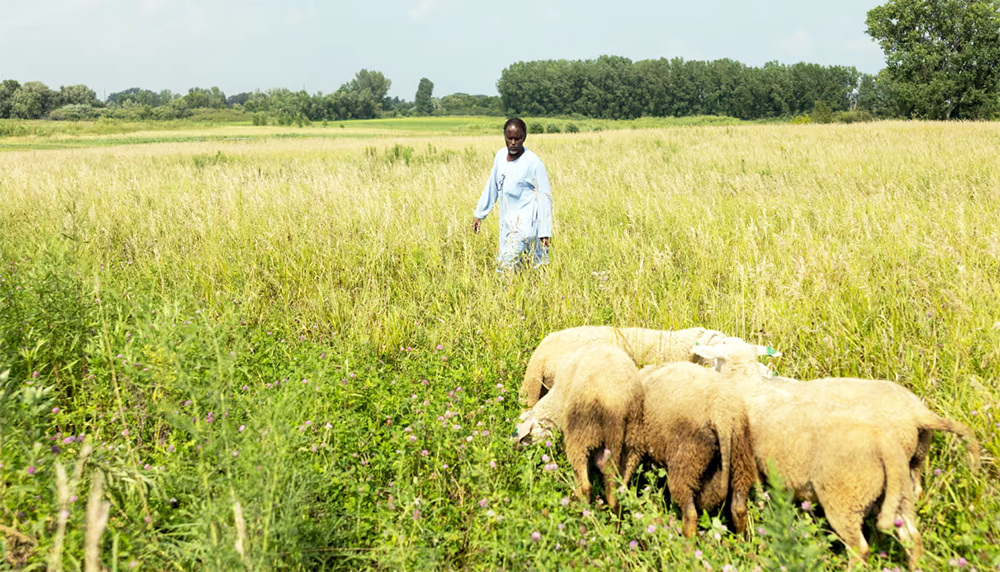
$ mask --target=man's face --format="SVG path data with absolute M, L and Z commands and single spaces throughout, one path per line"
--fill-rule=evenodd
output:
M 515 157 L 520 156 L 524 150 L 523 144 L 525 139 L 525 135 L 519 125 L 511 124 L 505 129 L 505 136 L 506 146 L 508 150 L 508 154 Z

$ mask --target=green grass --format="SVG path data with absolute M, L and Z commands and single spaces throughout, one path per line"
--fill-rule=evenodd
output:
M 246 122 L 213 123 L 184 120 L 136 122 L 105 120 L 94 122 L 67 122 L 0 120 L 0 151 L 27 150 L 49 150 L 160 143 L 187 143 L 191 142 L 265 140 L 272 138 L 341 138 L 366 139 L 392 137 L 430 137 L 464 135 L 493 135 L 503 130 L 504 118 L 450 116 L 342 121 L 283 127 L 255 127 Z M 526 119 L 530 126 L 540 125 L 542 130 L 562 132 L 573 130 L 580 132 L 607 130 L 745 124 L 739 120 L 725 117 L 700 116 L 680 118 L 645 118 L 629 121 L 554 119 Z
M 59 543 L 60 498 L 68 508 L 62 566 L 82 570 L 87 499 L 94 474 L 102 473 L 111 517 L 100 543 L 104 568 L 149 570 L 530 569 L 753 569 L 796 560 L 827 571 L 850 567 L 823 520 L 778 497 L 753 499 L 751 539 L 734 538 L 717 515 L 704 515 L 700 537 L 679 539 L 678 510 L 663 498 L 663 473 L 647 467 L 623 498 L 623 517 L 571 499 L 572 474 L 557 443 L 516 453 L 508 438 L 519 412 L 516 394 L 531 350 L 550 331 L 583 324 L 631 325 L 668 329 L 702 325 L 772 346 L 784 353 L 771 367 L 798 378 L 845 375 L 896 380 L 922 397 L 934 411 L 972 426 L 983 445 L 984 465 L 974 474 L 958 441 L 946 436 L 935 437 L 919 509 L 928 570 L 952 570 L 963 557 L 977 570 L 995 570 L 1000 561 L 997 383 L 1000 371 L 1000 176 L 995 159 L 996 124 L 734 125 L 530 135 L 527 144 L 545 160 L 554 188 L 556 219 L 552 265 L 503 279 L 495 273 L 496 216 L 488 217 L 482 235 L 470 234 L 471 214 L 501 137 L 459 133 L 469 120 L 448 118 L 450 135 L 429 135 L 445 123 L 402 120 L 327 126 L 338 137 L 280 137 L 297 129 L 222 127 L 178 134 L 227 136 L 258 128 L 258 139 L 169 142 L 0 153 L 0 373 L 0 508 L 0 537 L 11 560 L 40 570 Z M 904 566 L 906 556 L 897 540 L 867 529 L 874 570 Z M 73 487 L 81 435 L 96 446 Z M 71 474 L 62 497 L 56 482 L 59 463 Z M 246 528 L 238 551 L 237 502 Z M 550 456 L 560 468 L 546 473 L 541 455 Z

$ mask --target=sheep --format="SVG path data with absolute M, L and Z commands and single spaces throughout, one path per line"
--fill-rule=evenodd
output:
M 530 409 L 555 385 L 556 370 L 563 356 L 580 345 L 595 342 L 613 343 L 625 350 L 637 366 L 685 361 L 700 360 L 692 357 L 691 348 L 698 344 L 704 345 L 716 343 L 727 336 L 719 332 L 698 327 L 675 331 L 666 331 L 641 328 L 615 328 L 608 326 L 583 326 L 550 333 L 539 344 L 528 362 L 521 388 L 521 397 Z
M 915 567 L 922 553 L 921 537 L 916 525 L 913 459 L 925 454 L 929 440 L 919 433 L 936 429 L 951 430 L 965 436 L 974 464 L 978 464 L 978 444 L 970 431 L 962 425 L 936 416 L 904 388 L 883 382 L 831 380 L 805 383 L 785 378 L 763 378 L 755 356 L 774 352 L 747 344 L 738 338 L 728 338 L 715 347 L 695 347 L 694 352 L 706 359 L 717 359 L 720 372 L 740 387 L 746 401 L 758 469 L 765 475 L 776 469 L 799 498 L 821 503 L 832 528 L 860 559 L 866 559 L 869 549 L 861 530 L 862 518 L 880 496 L 884 498 L 876 523 L 880 530 L 891 530 L 898 521 L 900 538 L 911 543 L 908 553 L 911 567 Z
M 710 510 L 722 504 L 730 492 L 730 511 L 736 532 L 743 535 L 747 522 L 746 502 L 749 490 L 757 478 L 747 413 L 743 400 L 735 386 L 716 372 L 696 364 L 682 362 L 658 366 L 648 366 L 639 372 L 644 392 L 643 439 L 646 453 L 656 462 L 667 467 L 670 496 L 682 508 L 684 536 L 691 538 L 697 530 L 698 508 Z M 720 467 L 714 468 L 713 461 L 718 454 Z
M 909 461 L 915 496 L 919 498 L 922 492 L 921 478 L 934 430 L 951 432 L 964 438 L 973 467 L 978 466 L 979 445 L 973 432 L 966 425 L 940 416 L 928 409 L 922 400 L 905 387 L 888 380 L 873 380 L 853 378 L 822 378 L 801 383 L 800 395 L 812 394 L 812 402 L 831 408 L 841 408 L 882 426 L 893 433 L 905 449 L 914 451 Z
M 946 431 L 957 434 L 964 439 L 974 466 L 978 465 L 979 446 L 974 434 L 966 425 L 941 417 L 929 410 L 920 398 L 904 387 L 892 381 L 851 378 L 825 378 L 804 382 L 785 377 L 777 377 L 767 368 L 760 364 L 763 377 L 801 384 L 794 390 L 803 398 L 809 395 L 816 406 L 830 409 L 849 410 L 856 416 L 861 416 L 894 433 L 904 449 L 914 451 L 910 461 L 910 472 L 916 498 L 922 495 L 921 478 L 934 430 Z
M 619 469 L 636 466 L 641 455 L 642 405 L 642 389 L 636 366 L 625 351 L 613 344 L 591 343 L 579 347 L 565 356 L 556 371 L 561 382 L 530 410 L 523 413 L 516 434 L 517 445 L 526 445 L 543 436 L 555 425 L 563 431 L 567 459 L 574 471 L 577 484 L 576 495 L 583 500 L 590 501 L 591 487 L 588 472 L 591 459 L 602 474 L 607 503 L 612 509 L 618 507 L 615 494 Z M 632 472 L 626 469 L 622 482 L 627 482 Z

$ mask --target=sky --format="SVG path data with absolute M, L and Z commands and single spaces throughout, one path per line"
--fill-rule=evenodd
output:
M 691 0 L 683 1 L 619 0 L 609 1 L 569 0 L 0 0 L 0 79 L 45 82 L 50 88 L 82 83 L 94 89 L 99 97 L 132 87 L 187 93 L 188 88 L 217 86 L 228 95 L 280 87 L 328 93 L 348 81 L 361 69 L 381 71 L 392 83 L 389 95 L 412 101 L 421 77 L 432 80 L 436 97 L 454 93 L 497 95 L 496 84 L 503 69 L 515 62 L 549 59 L 585 60 L 604 55 L 624 56 L 634 61 L 676 57 L 699 60 L 730 58 L 756 67 L 775 60 L 787 64 L 799 62 L 852 66 L 868 74 L 884 68 L 884 54 L 864 31 L 867 11 L 885 1 L 871 0 Z

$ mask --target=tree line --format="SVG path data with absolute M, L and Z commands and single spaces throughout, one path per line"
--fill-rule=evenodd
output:
M 93 90 L 84 85 L 62 87 L 57 92 L 38 80 L 22 84 L 13 79 L 4 80 L 0 86 L 0 118 L 21 119 L 85 120 L 103 117 L 128 120 L 165 120 L 191 117 L 196 111 L 217 110 L 234 110 L 232 116 L 250 114 L 255 124 L 275 123 L 288 124 L 318 121 L 425 115 L 503 115 L 500 96 L 472 95 L 457 93 L 438 98 L 433 98 L 433 83 L 427 78 L 422 79 L 413 102 L 387 95 L 392 82 L 380 72 L 363 69 L 334 92 L 309 94 L 305 90 L 295 91 L 283 88 L 227 95 L 217 87 L 207 88 L 190 88 L 185 96 L 168 90 L 154 91 L 137 87 L 110 94 L 105 101 L 99 100 Z
M 704 61 L 664 58 L 634 62 L 624 57 L 605 55 L 593 60 L 545 60 L 514 63 L 503 70 L 496 86 L 500 96 L 454 94 L 433 98 L 433 82 L 422 77 L 413 101 L 387 96 L 392 82 L 380 72 L 361 69 L 354 78 L 328 94 L 277 89 L 227 96 L 218 88 L 191 88 L 186 95 L 136 88 L 114 93 L 101 102 L 86 85 L 62 86 L 58 92 L 37 81 L 4 80 L 0 86 L 0 118 L 74 120 L 104 117 L 135 120 L 184 118 L 199 110 L 232 110 L 236 118 L 250 113 L 255 124 L 286 123 L 424 115 L 571 116 L 610 119 L 632 119 L 644 116 L 726 115 L 746 120 L 802 116 L 830 117 L 835 112 L 857 114 L 862 117 L 949 119 L 1000 119 L 1000 0 L 891 0 L 867 12 L 867 32 L 886 53 L 886 67 L 876 75 L 860 73 L 855 67 L 804 63 L 785 65 L 774 61 L 757 68 L 731 59 Z
M 520 62 L 503 70 L 498 86 L 505 110 L 512 115 L 539 116 L 577 115 L 607 119 L 633 119 L 644 116 L 724 115 L 744 119 L 755 119 L 792 116 L 810 112 L 818 101 L 826 102 L 835 110 L 846 110 L 856 106 L 856 96 L 862 74 L 852 67 L 800 63 L 788 66 L 773 62 L 757 69 L 733 60 L 702 61 L 665 58 L 635 62 L 619 56 L 602 56 L 594 60 L 577 61 L 559 60 Z

